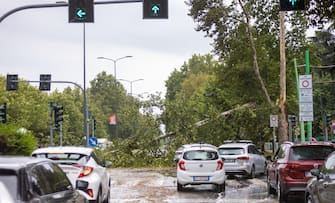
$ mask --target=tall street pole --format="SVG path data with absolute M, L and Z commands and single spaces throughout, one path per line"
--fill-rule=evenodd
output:
M 115 59 L 103 57 L 97 57 L 97 59 L 103 59 L 112 61 L 114 64 L 114 71 L 115 87 L 115 92 L 116 90 L 115 99 L 116 103 L 114 112 L 116 120 L 115 127 L 115 136 L 117 139 L 118 135 L 118 116 L 117 118 L 118 110 L 118 97 L 117 80 L 116 69 L 117 69 L 116 65 L 117 61 L 127 58 L 130 58 L 134 56 L 126 56 Z
M 136 82 L 144 80 L 145 79 L 140 78 L 140 79 L 133 80 L 119 79 L 120 81 L 124 81 L 130 83 L 130 95 L 131 97 L 133 93 L 132 88 L 133 90 L 133 83 Z
M 86 146 L 89 146 L 89 137 L 88 120 L 88 109 L 86 89 L 86 44 L 85 27 L 85 23 L 83 23 L 83 78 L 84 100 L 84 132 L 86 139 Z

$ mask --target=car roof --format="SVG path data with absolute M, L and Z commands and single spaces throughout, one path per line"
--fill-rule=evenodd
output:
M 18 170 L 27 166 L 28 165 L 37 163 L 41 162 L 46 161 L 50 162 L 50 160 L 44 158 L 40 158 L 21 156 L 0 156 L 0 169 L 7 169 Z
M 247 146 L 251 145 L 255 146 L 254 145 L 253 143 L 226 143 L 228 144 L 224 144 L 218 147 L 221 148 L 228 148 L 241 147 L 243 148 Z
M 196 150 L 200 150 L 213 151 L 217 151 L 217 148 L 214 148 L 210 146 L 191 146 L 193 147 L 188 147 L 184 149 L 184 152 L 192 151 Z
M 59 146 L 57 147 L 48 147 L 36 149 L 32 154 L 36 154 L 51 153 L 75 153 L 80 154 L 89 155 L 95 150 L 92 148 L 87 147 L 71 146 Z
M 298 146 L 328 146 L 335 147 L 334 143 L 328 142 L 316 141 L 318 142 L 301 142 L 295 143 L 287 141 L 285 142 L 283 142 L 283 144 L 287 144 L 293 146 L 293 147 Z
M 178 148 L 179 149 L 183 148 L 198 147 L 208 147 L 217 148 L 217 147 L 211 144 L 203 143 L 192 143 L 190 144 L 185 144 Z

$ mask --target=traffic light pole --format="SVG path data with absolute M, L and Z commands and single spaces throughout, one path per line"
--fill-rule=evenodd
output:
M 50 109 L 50 146 L 53 146 L 54 145 L 53 140 L 53 102 L 51 102 L 49 103 Z

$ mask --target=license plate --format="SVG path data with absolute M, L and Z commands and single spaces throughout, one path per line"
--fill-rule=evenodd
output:
M 306 177 L 311 177 L 312 176 L 310 172 L 311 171 L 306 171 L 305 174 Z
M 236 161 L 233 159 L 227 159 L 223 161 L 226 163 L 234 163 Z
M 209 181 L 209 177 L 207 176 L 194 176 L 193 179 L 195 181 Z

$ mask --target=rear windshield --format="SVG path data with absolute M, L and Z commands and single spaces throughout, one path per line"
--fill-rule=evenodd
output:
M 329 146 L 298 146 L 296 147 L 292 147 L 290 153 L 290 160 L 325 160 L 330 153 L 334 151 L 334 148 Z
M 244 154 L 244 149 L 242 148 L 220 148 L 219 151 L 220 155 L 239 155 Z
M 34 154 L 31 156 L 42 158 L 47 158 L 56 161 L 57 163 L 64 164 L 68 164 L 70 165 L 74 163 L 81 164 L 85 164 L 88 160 L 89 158 L 90 157 L 83 154 L 73 153 L 42 153 L 38 154 Z
M 195 151 L 188 151 L 184 153 L 183 158 L 183 159 L 188 160 L 214 160 L 218 159 L 218 155 L 217 152 L 213 151 L 197 150 L 193 150 Z

